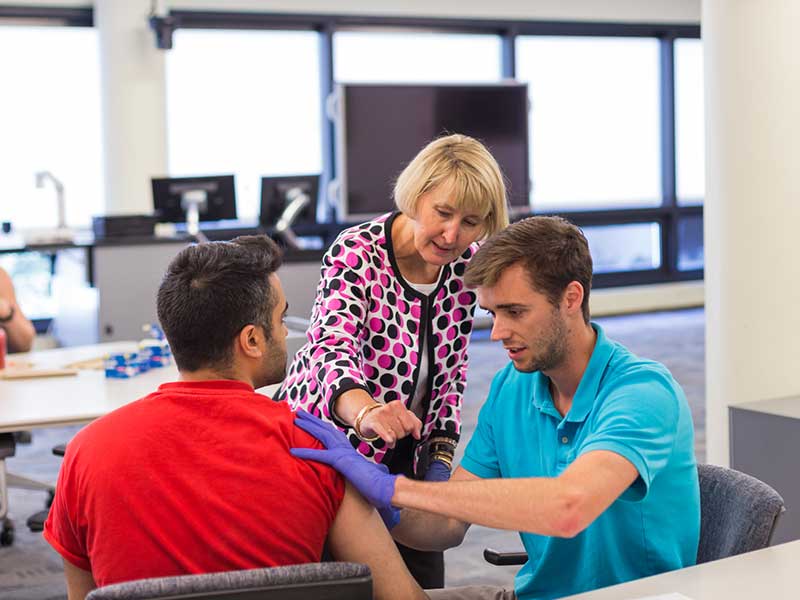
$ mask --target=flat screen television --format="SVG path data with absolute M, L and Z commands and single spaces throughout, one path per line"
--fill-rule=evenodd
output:
M 186 212 L 183 205 L 183 198 L 186 193 L 201 191 L 206 193 L 206 202 L 200 206 L 199 217 L 201 221 L 215 221 L 237 219 L 235 197 L 235 180 L 234 175 L 215 175 L 209 176 L 166 178 L 155 178 L 151 179 L 153 198 L 154 213 L 160 222 L 182 223 L 186 221 Z
M 356 84 L 339 85 L 336 126 L 337 160 L 336 164 L 338 220 L 342 222 L 362 221 L 393 209 L 392 191 L 397 176 L 413 157 L 429 142 L 442 135 L 461 133 L 476 138 L 486 145 L 498 162 L 506 178 L 509 203 L 515 213 L 530 211 L 529 192 L 528 130 L 528 97 L 526 84 L 510 83 L 478 85 Z

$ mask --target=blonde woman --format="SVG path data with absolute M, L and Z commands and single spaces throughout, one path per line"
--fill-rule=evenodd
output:
M 398 210 L 342 232 L 323 258 L 322 272 L 306 343 L 297 354 L 276 397 L 339 426 L 364 456 L 384 465 L 392 472 L 427 480 L 448 480 L 460 431 L 460 414 L 467 367 L 467 351 L 476 301 L 475 294 L 464 286 L 463 274 L 480 241 L 508 225 L 506 193 L 503 177 L 496 161 L 480 142 L 464 135 L 450 135 L 430 142 L 405 168 L 396 181 L 394 195 Z M 408 566 L 423 588 L 443 587 L 444 580 L 442 553 L 423 553 L 400 547 Z

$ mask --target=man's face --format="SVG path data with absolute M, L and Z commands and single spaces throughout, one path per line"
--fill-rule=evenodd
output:
M 492 340 L 501 341 L 516 369 L 521 372 L 548 371 L 558 367 L 564 360 L 568 351 L 568 326 L 559 308 L 553 306 L 545 295 L 534 290 L 529 282 L 529 277 L 522 266 L 517 264 L 506 269 L 493 287 L 478 287 L 477 294 L 480 306 L 492 313 L 494 320 L 491 336 Z
M 284 320 L 288 307 L 281 283 L 276 273 L 269 275 L 269 280 L 273 295 L 274 305 L 272 312 L 270 338 L 266 343 L 266 351 L 264 355 L 262 376 L 263 386 L 281 382 L 286 375 L 287 351 L 286 340 L 288 333 Z

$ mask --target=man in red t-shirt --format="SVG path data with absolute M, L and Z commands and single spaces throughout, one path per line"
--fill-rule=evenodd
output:
M 290 447 L 322 447 L 317 441 L 294 425 L 294 416 L 285 403 L 275 403 L 253 389 L 281 381 L 286 373 L 286 330 L 283 319 L 288 307 L 277 273 L 281 254 L 273 242 L 264 236 L 249 236 L 226 242 L 202 244 L 185 248 L 169 266 L 158 293 L 157 312 L 181 374 L 178 382 L 161 385 L 158 390 L 91 423 L 70 441 L 58 481 L 56 495 L 43 534 L 63 559 L 70 600 L 83 598 L 93 587 L 142 578 L 213 572 L 320 561 L 325 541 L 336 559 L 366 563 L 371 567 L 376 598 L 425 598 L 424 593 L 411 578 L 378 515 L 333 469 L 291 457 Z

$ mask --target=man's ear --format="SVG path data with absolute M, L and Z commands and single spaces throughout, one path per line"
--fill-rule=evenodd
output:
M 584 290 L 582 284 L 576 281 L 572 281 L 566 287 L 563 295 L 562 302 L 564 307 L 568 313 L 582 312 L 582 304 L 584 297 Z
M 265 337 L 262 328 L 252 324 L 248 324 L 240 331 L 236 339 L 236 344 L 240 352 L 245 356 L 251 358 L 259 358 L 263 356 L 263 352 Z

